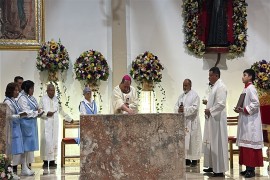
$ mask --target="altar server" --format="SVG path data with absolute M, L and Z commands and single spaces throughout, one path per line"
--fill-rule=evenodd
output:
M 255 74 L 254 70 L 250 69 L 246 69 L 243 73 L 242 81 L 245 85 L 244 89 L 242 93 L 245 93 L 245 97 L 243 103 L 240 107 L 236 107 L 235 112 L 239 113 L 238 128 L 237 135 L 237 139 L 236 143 L 239 148 L 240 153 L 239 154 L 239 165 L 246 165 L 246 170 L 239 173 L 246 178 L 251 178 L 255 176 L 255 167 L 263 167 L 263 160 L 262 149 L 264 146 L 262 130 L 261 116 L 260 111 L 260 105 L 257 92 L 255 86 L 254 88 L 253 82 L 255 79 Z

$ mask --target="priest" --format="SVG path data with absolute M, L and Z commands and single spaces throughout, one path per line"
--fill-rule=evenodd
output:
M 47 87 L 47 94 L 42 97 L 40 102 L 40 106 L 44 111 L 43 115 L 41 116 L 40 127 L 41 143 L 40 154 L 41 158 L 44 162 L 43 167 L 56 167 L 57 165 L 55 162 L 58 153 L 59 127 L 59 114 L 61 114 L 66 121 L 71 122 L 72 122 L 72 118 L 62 110 L 62 109 L 59 105 L 58 99 L 55 95 L 55 88 L 53 84 L 48 84 Z
M 204 162 L 204 166 L 209 168 L 202 171 L 207 172 L 213 172 L 213 176 L 218 177 L 223 177 L 225 172 L 228 170 L 228 145 L 227 122 L 226 103 L 227 95 L 227 91 L 225 85 L 220 78 L 220 71 L 218 67 L 214 67 L 209 70 L 209 82 L 213 85 L 211 90 L 206 104 L 205 115 L 205 122 L 203 142 Z
M 200 99 L 198 95 L 195 91 L 191 89 L 192 83 L 190 79 L 185 79 L 183 82 L 183 89 L 184 93 L 182 93 L 179 97 L 174 109 L 175 113 L 179 113 L 184 115 L 183 116 L 185 121 L 185 144 L 186 152 L 185 156 L 186 162 L 186 166 L 190 166 L 193 167 L 197 166 L 198 161 L 201 157 L 201 150 L 202 136 L 199 115 L 199 111 Z
M 137 92 L 135 88 L 131 86 L 131 78 L 129 75 L 125 75 L 122 79 L 121 83 L 114 88 L 112 96 L 112 113 L 115 114 L 134 114 L 138 112 L 138 101 Z

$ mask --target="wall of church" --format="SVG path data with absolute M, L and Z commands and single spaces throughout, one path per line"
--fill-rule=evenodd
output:
M 184 35 L 182 30 L 183 22 L 181 14 L 182 1 L 176 0 L 167 1 L 161 0 L 143 0 L 135 1 L 129 0 L 129 18 L 130 24 L 129 33 L 129 40 L 130 62 L 140 53 L 146 50 L 150 51 L 157 55 L 165 67 L 163 74 L 162 86 L 166 89 L 166 100 L 164 110 L 166 112 L 172 112 L 175 103 L 179 95 L 182 91 L 182 83 L 185 78 L 190 78 L 193 82 L 193 89 L 199 93 L 201 100 L 206 93 L 208 78 L 208 71 L 215 63 L 217 55 L 206 55 L 203 59 L 199 59 L 189 54 L 184 46 Z M 248 45 L 244 57 L 232 60 L 228 60 L 222 55 L 220 64 L 217 66 L 221 68 L 221 78 L 227 86 L 228 90 L 228 115 L 234 115 L 233 107 L 236 105 L 239 95 L 244 87 L 241 79 L 243 70 L 249 68 L 253 62 L 264 59 L 269 60 L 269 42 L 270 36 L 268 32 L 269 26 L 269 16 L 267 12 L 270 10 L 270 4 L 265 1 L 261 0 L 255 2 L 251 0 L 247 0 L 248 4 Z M 201 106 L 201 115 L 203 115 L 204 106 Z
M 193 82 L 193 89 L 197 92 L 202 99 L 206 93 L 208 78 L 208 71 L 215 63 L 217 55 L 206 55 L 203 59 L 199 59 L 189 54 L 184 46 L 184 36 L 182 31 L 183 21 L 181 14 L 182 0 L 126 0 L 127 4 L 126 9 L 127 21 L 128 71 L 130 68 L 131 61 L 139 54 L 147 50 L 158 56 L 164 66 L 162 85 L 166 92 L 166 100 L 163 112 L 173 112 L 174 105 L 179 95 L 182 91 L 182 81 L 186 78 L 190 78 Z M 78 107 L 79 103 L 82 98 L 82 91 L 83 85 L 76 80 L 73 71 L 73 65 L 77 57 L 85 50 L 94 49 L 102 52 L 108 61 L 110 67 L 112 67 L 111 24 L 110 5 L 112 0 L 93 0 L 89 1 L 83 0 L 45 0 L 45 33 L 46 41 L 53 39 L 57 40 L 60 38 L 62 42 L 66 47 L 70 55 L 71 64 L 70 68 L 64 76 L 65 84 L 68 89 L 68 94 L 71 96 L 70 103 L 73 109 L 73 115 L 74 119 L 79 119 Z M 248 4 L 248 44 L 244 57 L 232 60 L 226 60 L 223 54 L 219 66 L 222 70 L 221 77 L 227 86 L 228 90 L 228 115 L 235 115 L 233 109 L 243 88 L 241 79 L 243 70 L 250 67 L 254 61 L 258 61 L 263 59 L 270 60 L 269 44 L 270 40 L 269 30 L 270 24 L 270 4 L 264 0 L 247 0 Z M 0 51 L 0 100 L 4 99 L 6 85 L 13 80 L 15 76 L 19 75 L 23 76 L 25 80 L 30 79 L 36 83 L 34 96 L 38 98 L 41 92 L 40 87 L 41 82 L 46 81 L 47 77 L 45 73 L 41 73 L 35 68 L 36 55 L 36 51 Z M 112 88 L 112 79 L 110 75 L 108 82 L 102 82 L 100 90 L 103 98 L 103 113 L 110 113 L 110 100 Z M 203 117 L 203 106 L 201 106 L 201 117 Z

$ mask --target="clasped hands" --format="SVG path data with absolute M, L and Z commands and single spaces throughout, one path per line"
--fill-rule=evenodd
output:
M 206 117 L 210 117 L 211 114 L 209 109 L 205 109 L 204 112 Z

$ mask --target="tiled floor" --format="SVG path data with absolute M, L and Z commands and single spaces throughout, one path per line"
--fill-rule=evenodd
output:
M 80 172 L 79 163 L 75 163 L 71 164 L 67 163 L 67 165 L 63 168 L 50 169 L 50 170 L 42 168 L 42 163 L 34 163 L 32 168 L 35 172 L 35 176 L 21 176 L 21 180 L 60 180 L 58 179 L 65 180 L 75 180 L 80 178 Z M 195 167 L 187 167 L 186 170 L 186 179 L 197 179 L 209 179 L 213 180 L 217 179 L 226 179 L 230 180 L 235 179 L 246 179 L 239 175 L 239 171 L 242 171 L 237 162 L 238 162 L 238 158 L 236 155 L 234 159 L 235 160 L 234 167 L 235 168 L 231 169 L 225 173 L 225 178 L 216 177 L 216 178 L 210 177 L 211 173 L 209 174 L 204 173 L 202 165 L 203 165 L 203 160 L 201 160 L 200 165 L 201 166 Z M 269 179 L 268 173 L 267 170 L 268 163 L 264 162 L 264 167 L 256 169 L 256 177 L 251 179 L 261 180 L 262 179 Z M 18 173 L 19 175 L 20 173 L 20 169 Z M 244 171 L 244 166 L 243 169 Z

